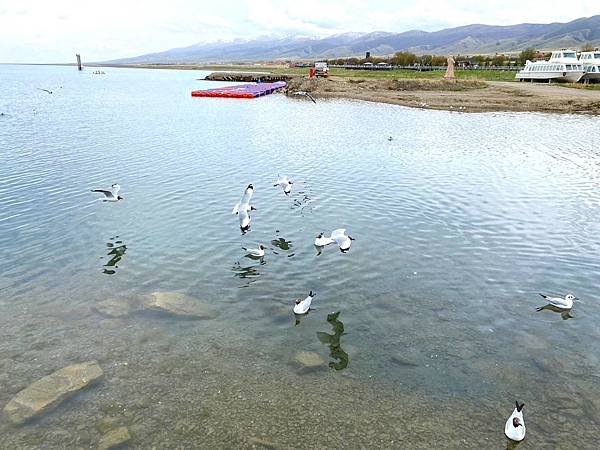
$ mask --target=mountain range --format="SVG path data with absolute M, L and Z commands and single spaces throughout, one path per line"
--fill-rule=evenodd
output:
M 343 33 L 322 38 L 300 37 L 288 37 L 282 38 L 264 37 L 248 40 L 237 40 L 230 42 L 203 43 L 109 62 L 126 64 L 147 63 L 177 63 L 246 62 L 284 60 L 308 60 L 358 56 L 362 57 L 368 50 L 374 56 L 391 55 L 399 51 L 408 51 L 418 54 L 486 54 L 521 50 L 531 47 L 541 50 L 547 50 L 570 47 L 576 48 L 589 43 L 600 47 L 600 14 L 591 17 L 581 18 L 565 23 L 535 24 L 526 23 L 506 26 L 499 26 L 475 24 L 431 32 L 413 30 L 400 33 L 378 31 L 367 33 Z

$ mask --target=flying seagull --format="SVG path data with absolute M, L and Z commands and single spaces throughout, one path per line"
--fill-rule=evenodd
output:
M 240 201 L 234 207 L 231 214 L 239 215 L 240 229 L 244 235 L 250 228 L 251 218 L 249 214 L 251 210 L 256 210 L 255 206 L 250 205 L 250 201 L 253 194 L 254 189 L 252 184 L 249 184 L 245 190 L 243 195 Z
M 304 96 L 309 98 L 312 102 L 316 104 L 316 100 L 315 99 L 309 92 L 303 91 L 296 91 L 298 92 L 294 92 L 293 95 L 300 96 Z
M 115 202 L 124 198 L 118 195 L 118 194 L 120 190 L 120 185 L 116 183 L 112 185 L 110 189 L 94 189 L 90 191 L 95 192 L 99 192 L 104 194 L 105 196 L 104 201 Z
M 283 176 L 283 177 L 278 176 L 278 179 L 274 185 L 274 187 L 281 186 L 286 196 L 291 192 L 293 181 L 288 178 L 287 176 Z
M 346 229 L 337 229 L 331 232 L 331 239 L 333 239 L 338 245 L 342 253 L 346 253 L 350 248 L 351 242 L 356 239 L 346 234 Z
M 39 90 L 47 92 L 49 94 L 53 94 L 53 91 L 51 91 L 47 89 L 37 88 Z

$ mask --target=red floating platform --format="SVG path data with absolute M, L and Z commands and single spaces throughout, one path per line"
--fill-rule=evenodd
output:
M 243 84 L 245 85 L 228 86 L 219 88 L 192 91 L 191 95 L 195 97 L 211 97 L 234 98 L 253 98 L 270 94 L 286 86 L 286 82 L 280 81 L 269 83 Z

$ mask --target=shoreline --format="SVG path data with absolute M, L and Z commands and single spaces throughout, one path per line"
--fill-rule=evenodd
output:
M 600 85 L 589 88 L 552 83 L 529 83 L 525 82 L 485 80 L 474 76 L 461 76 L 453 81 L 447 81 L 442 78 L 442 73 L 435 77 L 428 73 L 424 75 L 418 72 L 407 74 L 381 74 L 381 76 L 342 75 L 338 73 L 327 78 L 309 78 L 301 71 L 280 66 L 235 66 L 188 64 L 99 64 L 89 63 L 86 67 L 138 68 L 149 69 L 220 71 L 240 72 L 257 71 L 268 71 L 277 76 L 286 76 L 290 78 L 286 94 L 291 97 L 295 91 L 306 91 L 317 99 L 347 99 L 390 104 L 414 108 L 465 112 L 470 113 L 493 112 L 534 112 L 559 114 L 600 115 Z
M 536 112 L 565 114 L 600 115 L 600 90 L 571 89 L 551 84 L 508 82 L 502 81 L 476 81 L 466 82 L 462 80 L 449 81 L 441 80 L 379 80 L 341 79 L 335 76 L 328 79 L 292 79 L 287 90 L 288 96 L 299 90 L 309 92 L 317 99 L 342 98 L 392 104 L 414 108 L 466 112 L 470 113 L 493 112 Z

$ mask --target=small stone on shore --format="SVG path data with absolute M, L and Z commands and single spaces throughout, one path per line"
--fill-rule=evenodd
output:
M 112 430 L 107 432 L 100 440 L 98 446 L 98 450 L 106 450 L 113 449 L 127 442 L 132 438 L 127 428 L 123 426 Z
M 4 408 L 4 412 L 13 423 L 21 424 L 52 407 L 57 405 L 71 395 L 91 384 L 102 376 L 103 372 L 95 360 L 68 366 L 40 379 L 18 393 Z
M 211 306 L 197 299 L 190 297 L 185 294 L 176 292 L 156 292 L 151 294 L 144 304 L 144 308 L 148 310 L 156 311 L 189 318 L 200 319 L 212 319 L 218 315 Z
M 277 449 L 277 445 L 274 443 L 255 437 L 250 437 L 248 440 L 249 445 L 250 444 L 251 448 L 266 449 L 270 449 L 274 450 Z

